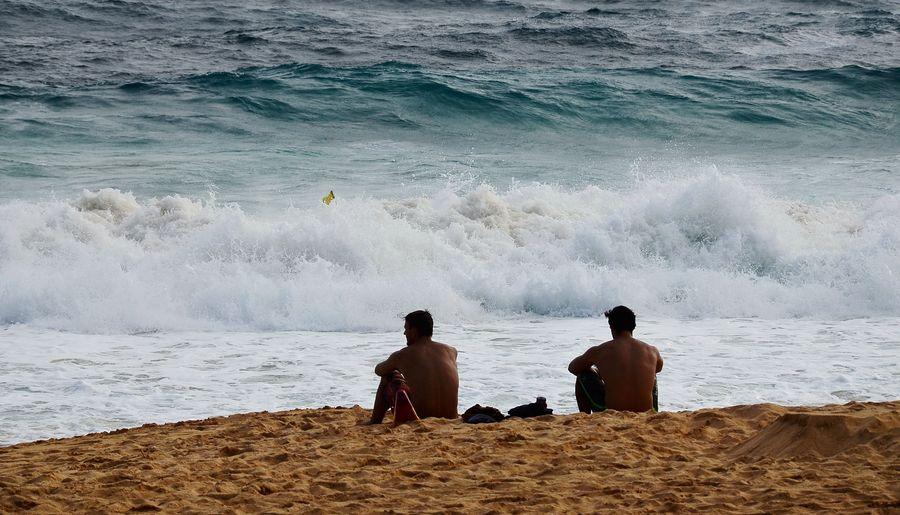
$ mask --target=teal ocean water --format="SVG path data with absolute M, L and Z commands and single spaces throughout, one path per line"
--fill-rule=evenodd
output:
M 343 195 L 394 198 L 430 193 L 460 174 L 504 188 L 512 179 L 579 188 L 590 185 L 619 190 L 632 188 L 633 173 L 690 174 L 710 166 L 799 200 L 863 200 L 897 192 L 898 108 L 900 104 L 897 3 L 888 1 L 780 2 L 750 5 L 740 2 L 520 2 L 479 0 L 408 2 L 163 2 L 71 0 L 52 3 L 6 0 L 0 8 L 0 198 L 36 200 L 110 187 L 145 197 L 172 194 L 199 196 L 214 188 L 220 200 L 238 202 L 247 210 L 310 204 L 330 188 Z
M 554 401 L 569 409 L 569 380 L 548 370 L 542 345 L 557 361 L 606 332 L 598 313 L 620 302 L 632 306 L 673 360 L 675 371 L 660 380 L 674 408 L 769 400 L 809 403 L 896 398 L 900 357 L 900 5 L 895 1 L 686 2 L 453 0 L 363 2 L 66 0 L 0 0 L 0 400 L 0 442 L 196 415 L 317 403 L 368 403 L 368 370 L 388 348 L 401 313 L 426 306 L 469 358 L 463 402 L 514 402 L 484 378 L 501 372 L 526 391 L 531 377 L 546 378 Z M 344 379 L 347 391 L 312 394 L 297 377 L 330 370 Z M 753 361 L 740 381 L 714 381 L 723 366 L 707 356 Z M 341 353 L 359 352 L 349 372 L 319 346 L 335 339 L 335 331 L 346 337 Z M 795 336 L 813 365 L 798 367 L 778 359 L 802 360 L 788 342 Z M 338 198 L 328 207 L 320 199 L 331 189 Z

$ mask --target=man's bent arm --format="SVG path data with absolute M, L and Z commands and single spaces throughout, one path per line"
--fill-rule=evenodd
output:
M 568 367 L 569 372 L 575 375 L 579 375 L 579 374 L 588 370 L 594 363 L 590 356 L 592 349 L 589 349 L 588 351 L 572 360 Z
M 663 368 L 663 359 L 657 349 L 656 351 L 656 355 L 657 359 L 656 364 L 656 373 L 660 373 Z
M 387 375 L 396 369 L 393 358 L 394 358 L 393 353 L 389 358 L 375 366 L 375 374 L 379 376 L 383 377 Z

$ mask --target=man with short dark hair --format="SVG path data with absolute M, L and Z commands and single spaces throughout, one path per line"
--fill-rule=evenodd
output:
M 658 409 L 656 397 L 656 374 L 663 369 L 663 361 L 657 349 L 633 337 L 633 332 L 636 326 L 636 317 L 632 310 L 624 306 L 618 306 L 605 312 L 613 339 L 588 350 L 569 364 L 568 370 L 576 376 L 576 400 L 580 411 L 587 413 L 610 410 L 641 412 Z
M 380 423 L 391 405 L 386 391 L 391 390 L 391 381 L 405 381 L 404 388 L 417 415 L 422 418 L 431 417 L 454 418 L 458 416 L 458 394 L 457 351 L 452 347 L 432 340 L 433 328 L 433 320 L 429 311 L 419 310 L 406 315 L 404 329 L 407 344 L 405 348 L 391 354 L 387 359 L 375 367 L 375 374 L 381 377 L 370 423 Z

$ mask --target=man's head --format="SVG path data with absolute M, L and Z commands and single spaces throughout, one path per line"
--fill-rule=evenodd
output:
M 634 312 L 626 306 L 619 305 L 604 313 L 608 321 L 611 331 L 614 336 L 623 332 L 633 332 L 636 326 L 636 318 Z
M 430 338 L 433 333 L 433 319 L 430 313 L 426 310 L 418 310 L 407 314 L 404 318 L 405 322 L 404 327 L 404 335 L 406 336 L 407 344 L 410 345 L 423 338 Z

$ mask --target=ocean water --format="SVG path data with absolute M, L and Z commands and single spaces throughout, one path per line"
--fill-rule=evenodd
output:
M 809 404 L 898 398 L 900 379 L 900 3 L 891 1 L 689 2 L 378 1 L 374 2 L 146 2 L 135 0 L 0 1 L 0 444 L 241 411 L 372 403 L 374 364 L 403 343 L 401 314 L 426 307 L 437 317 L 437 338 L 460 347 L 461 410 L 477 402 L 507 409 L 544 394 L 558 413 L 575 410 L 566 362 L 607 335 L 602 310 L 623 303 L 638 312 L 638 336 L 659 345 L 667 364 L 659 379 L 665 410 L 756 402 Z M 328 207 L 320 199 L 331 189 L 338 198 Z

